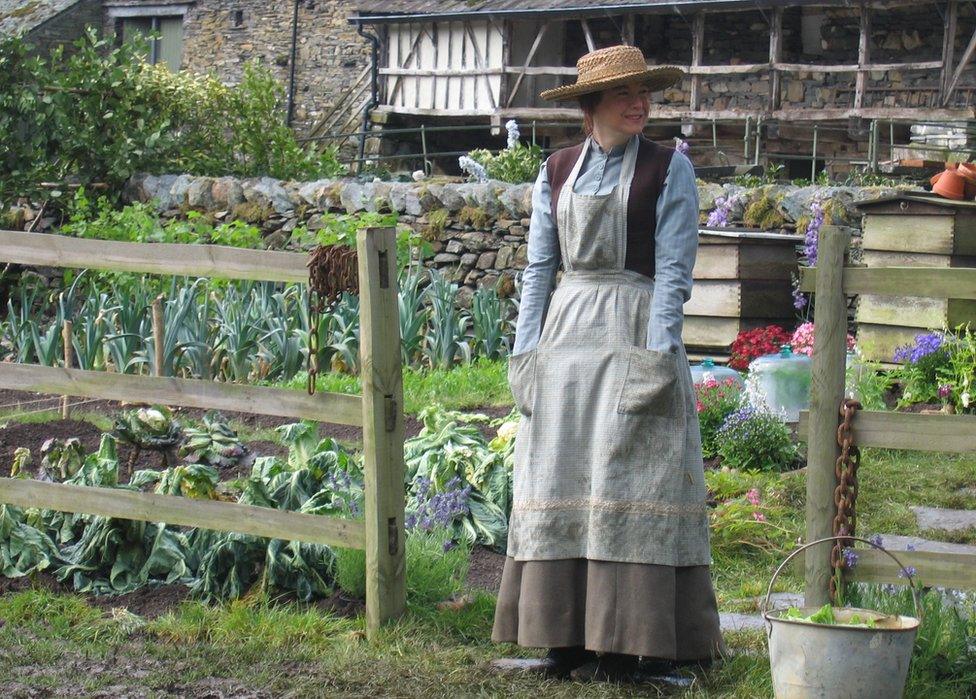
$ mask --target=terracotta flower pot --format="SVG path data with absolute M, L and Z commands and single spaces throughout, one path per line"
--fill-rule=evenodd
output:
M 955 163 L 947 164 L 947 169 L 943 172 L 936 175 L 930 180 L 933 186 L 932 192 L 945 198 L 955 200 L 963 200 L 965 196 L 965 185 L 967 180 L 960 174 Z
M 971 200 L 976 198 L 976 163 L 959 163 L 957 171 L 964 179 L 964 199 Z

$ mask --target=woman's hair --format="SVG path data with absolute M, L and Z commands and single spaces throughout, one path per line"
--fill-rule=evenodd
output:
M 582 127 L 584 132 L 587 136 L 591 136 L 593 129 L 593 114 L 596 107 L 602 99 L 603 91 L 582 94 L 578 97 L 578 101 L 580 108 L 583 112 L 583 123 Z

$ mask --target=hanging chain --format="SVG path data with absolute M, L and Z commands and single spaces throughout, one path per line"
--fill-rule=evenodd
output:
M 834 493 L 836 513 L 833 523 L 833 535 L 843 537 L 855 536 L 856 523 L 856 501 L 858 489 L 857 472 L 860 462 L 860 450 L 853 442 L 852 424 L 855 413 L 862 407 L 858 400 L 844 399 L 841 404 L 840 411 L 843 419 L 837 430 L 837 440 L 841 450 L 835 465 L 835 473 L 837 484 Z M 830 559 L 834 572 L 829 581 L 829 592 L 832 603 L 837 601 L 837 585 L 845 565 L 844 550 L 853 544 L 851 539 L 838 539 L 832 548 Z
M 358 263 L 356 250 L 344 245 L 334 244 L 315 248 L 310 254 L 307 264 L 309 272 L 307 295 L 307 304 L 309 321 L 308 338 L 307 370 L 308 376 L 306 388 L 309 395 L 314 395 L 316 378 L 319 370 L 318 362 L 320 349 L 319 334 L 320 321 L 323 313 L 345 292 L 358 294 Z

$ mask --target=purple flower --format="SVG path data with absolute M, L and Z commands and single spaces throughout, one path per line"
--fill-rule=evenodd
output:
M 938 396 L 943 399 L 948 398 L 951 394 L 952 386 L 948 384 L 941 384 L 938 388 Z
M 807 297 L 798 287 L 794 287 L 792 294 L 794 303 L 793 304 L 795 309 L 802 310 L 806 307 L 807 303 Z
M 842 554 L 845 568 L 852 569 L 856 567 L 859 557 L 856 551 L 853 548 L 847 547 L 843 549 Z
M 944 345 L 944 337 L 939 333 L 932 333 L 916 334 L 914 344 L 904 346 L 897 349 L 894 354 L 894 360 L 897 362 L 907 361 L 914 364 L 923 358 L 936 352 Z
M 725 227 L 729 225 L 728 219 L 732 209 L 738 198 L 734 196 L 732 197 L 717 197 L 715 200 L 716 208 L 710 212 L 707 220 L 706 225 L 710 227 Z
M 680 138 L 675 137 L 675 150 L 679 153 L 686 156 L 688 155 L 690 150 L 690 146 L 687 142 Z
M 906 551 L 915 551 L 916 549 L 915 545 L 910 543 L 906 545 Z
M 458 546 L 457 541 L 453 540 L 448 540 L 444 542 L 443 547 L 443 552 L 448 552 L 452 550 Z
M 904 578 L 914 578 L 917 574 L 917 569 L 913 566 L 908 566 L 899 572 L 897 576 Z
M 868 539 L 874 545 L 879 547 L 883 546 L 883 541 L 881 536 L 876 534 Z
M 802 252 L 802 257 L 805 264 L 812 267 L 816 265 L 818 253 L 818 241 L 820 229 L 823 225 L 825 217 L 820 199 L 814 199 L 811 203 L 811 219 L 806 228 Z

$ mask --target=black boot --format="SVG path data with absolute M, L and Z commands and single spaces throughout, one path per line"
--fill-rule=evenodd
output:
M 638 672 L 638 656 L 614 653 L 605 653 L 600 655 L 593 661 L 585 664 L 577 668 L 570 673 L 571 678 L 577 681 L 632 682 Z
M 573 670 L 597 659 L 596 653 L 588 650 L 581 646 L 570 647 L 550 648 L 543 660 L 544 666 L 543 672 L 546 676 L 552 678 L 567 678 Z

